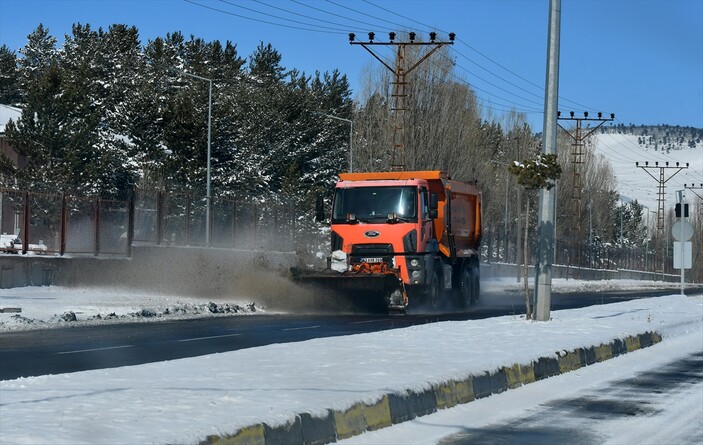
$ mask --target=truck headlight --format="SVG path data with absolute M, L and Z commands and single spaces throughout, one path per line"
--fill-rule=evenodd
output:
M 411 278 L 416 279 L 418 279 L 420 276 L 420 272 L 419 270 L 415 270 L 411 272 Z
M 415 258 L 414 258 L 410 261 L 410 265 L 415 268 L 417 268 L 419 265 L 419 260 Z

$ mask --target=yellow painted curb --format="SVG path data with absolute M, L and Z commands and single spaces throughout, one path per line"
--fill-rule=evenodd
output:
M 558 361 L 559 365 L 560 373 L 564 373 L 578 369 L 582 366 L 580 354 L 579 350 L 571 351 L 558 355 Z
M 473 390 L 473 382 L 472 377 L 467 377 L 466 379 L 461 381 L 455 382 L 456 399 L 459 404 L 467 403 L 475 400 L 475 396 Z
M 453 407 L 457 405 L 456 392 L 456 384 L 454 381 L 439 383 L 433 387 L 436 399 L 436 404 L 438 409 L 442 409 L 449 408 Z
M 596 362 L 601 362 L 613 358 L 613 348 L 611 344 L 602 344 L 595 348 L 595 356 Z
M 363 433 L 366 428 L 366 423 L 363 412 L 363 408 L 361 403 L 357 403 L 347 410 L 342 412 L 334 411 L 335 429 L 338 439 L 348 438 Z
M 363 414 L 365 421 L 368 430 L 375 430 L 387 427 L 392 425 L 389 401 L 387 394 L 378 402 L 372 405 L 363 405 Z
M 515 388 L 521 386 L 522 382 L 520 366 L 519 364 L 515 364 L 510 367 L 504 367 L 503 369 L 506 377 L 508 388 Z
M 264 425 L 259 424 L 240 429 L 235 435 L 222 437 L 218 436 L 209 436 L 205 443 L 212 445 L 265 445 Z
M 638 336 L 634 336 L 636 337 L 628 337 L 625 339 L 626 347 L 628 352 L 632 352 L 641 348 L 640 341 Z
M 534 364 L 528 365 L 520 365 L 520 370 L 521 380 L 523 384 L 534 383 L 536 380 L 534 372 Z

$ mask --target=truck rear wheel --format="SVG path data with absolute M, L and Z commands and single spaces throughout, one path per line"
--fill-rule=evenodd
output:
M 455 293 L 455 300 L 458 308 L 463 308 L 468 307 L 473 301 L 472 278 L 468 267 L 462 267 L 456 284 Z
M 470 268 L 471 298 L 471 304 L 475 304 L 479 301 L 480 287 L 480 280 L 477 268 Z

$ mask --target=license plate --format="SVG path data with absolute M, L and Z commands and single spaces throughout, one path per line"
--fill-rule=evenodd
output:
M 361 260 L 361 262 L 372 263 L 381 263 L 383 262 L 383 258 L 381 257 L 362 257 Z

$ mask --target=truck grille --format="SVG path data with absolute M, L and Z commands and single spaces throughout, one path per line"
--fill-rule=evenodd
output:
M 351 264 L 356 264 L 362 261 L 371 262 L 381 262 L 390 263 L 392 260 L 393 252 L 393 248 L 391 244 L 358 244 L 352 246 L 352 251 L 350 257 Z

